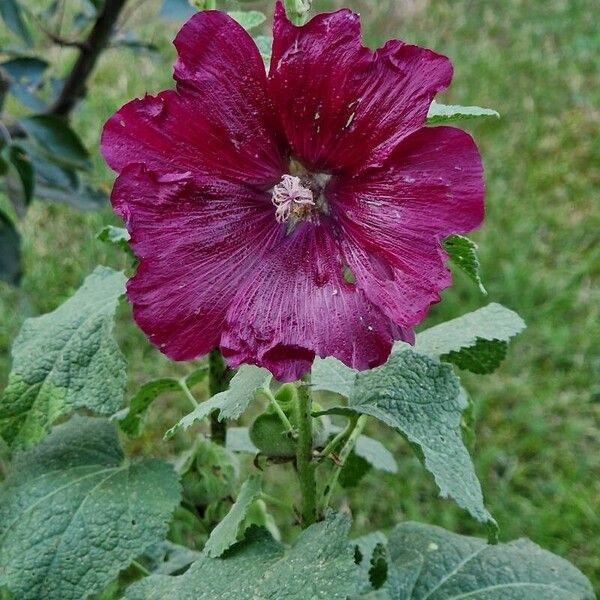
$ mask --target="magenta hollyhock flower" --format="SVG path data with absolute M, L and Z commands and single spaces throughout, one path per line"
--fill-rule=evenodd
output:
M 101 149 L 109 165 L 119 173 L 111 196 L 114 209 L 125 221 L 140 265 L 127 290 L 137 323 L 159 349 L 174 360 L 191 360 L 219 347 L 230 366 L 251 363 L 268 368 L 280 381 L 296 380 L 309 369 L 315 356 L 332 356 L 357 369 L 371 368 L 385 362 L 395 339 L 413 341 L 412 330 L 451 281 L 441 241 L 450 234 L 465 233 L 479 226 L 483 217 L 482 163 L 470 135 L 451 127 L 424 127 L 433 95 L 449 86 L 453 69 L 447 57 L 397 40 L 374 52 L 361 45 L 359 17 L 348 10 L 317 16 L 301 28 L 289 22 L 280 1 L 275 11 L 273 55 L 268 75 L 253 39 L 228 15 L 215 11 L 200 12 L 189 20 L 176 37 L 175 89 L 127 103 L 105 125 Z

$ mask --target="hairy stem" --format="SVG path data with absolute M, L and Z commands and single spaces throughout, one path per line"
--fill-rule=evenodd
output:
M 305 382 L 300 382 L 298 389 L 297 415 L 298 433 L 296 463 L 302 497 L 301 516 L 303 529 L 317 521 L 317 497 L 315 471 L 315 465 L 312 459 L 313 438 L 312 433 L 312 402 L 308 386 Z
M 356 423 L 356 419 L 350 419 L 346 427 L 341 431 L 333 438 L 329 442 L 321 452 L 320 455 L 321 460 L 327 458 L 337 448 L 341 441 L 349 437 L 352 432 L 354 428 Z
M 211 397 L 219 393 L 227 390 L 234 373 L 231 369 L 228 368 L 219 350 L 214 348 L 209 355 L 209 392 Z M 212 441 L 221 445 L 225 445 L 226 435 L 226 425 L 224 421 L 219 421 L 216 410 L 210 417 L 211 435 Z
M 62 89 L 54 104 L 50 108 L 48 112 L 53 115 L 66 118 L 78 102 L 85 94 L 87 81 L 94 68 L 101 53 L 108 45 L 115 24 L 127 0 L 106 0 L 87 39 L 80 44 L 79 55 L 66 79 Z
M 358 438 L 361 434 L 366 424 L 368 418 L 367 415 L 360 415 L 362 416 L 353 418 L 349 425 L 350 431 L 348 438 L 341 450 L 339 454 L 339 459 L 334 469 L 330 480 L 324 490 L 321 507 L 323 511 L 330 505 L 333 492 L 338 480 L 342 469 L 355 445 Z

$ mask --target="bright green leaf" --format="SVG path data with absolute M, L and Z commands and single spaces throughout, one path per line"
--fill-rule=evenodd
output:
M 12 285 L 17 285 L 20 281 L 22 273 L 21 252 L 21 238 L 13 223 L 7 215 L 0 209 L 0 281 L 4 281 Z
M 180 429 L 187 430 L 192 424 L 205 418 L 215 410 L 219 410 L 219 420 L 239 418 L 260 391 L 269 385 L 272 377 L 268 370 L 251 365 L 242 365 L 231 381 L 230 388 L 201 403 L 195 410 L 184 417 L 164 435 L 168 438 L 172 436 Z
M 129 244 L 130 236 L 128 232 L 125 228 L 121 228 L 110 225 L 108 225 L 101 230 L 96 236 L 98 240 L 111 244 L 126 252 L 129 256 L 134 256 L 133 252 Z
M 179 485 L 173 469 L 161 460 L 147 460 L 137 463 L 125 462 L 114 426 L 101 419 L 77 417 L 58 427 L 40 444 L 31 450 L 16 456 L 0 495 L 0 585 L 6 585 L 21 600 L 80 600 L 100 591 L 150 545 L 158 543 L 164 536 L 172 513 L 179 502 Z
M 86 170 L 90 168 L 89 155 L 78 136 L 65 120 L 49 115 L 36 115 L 22 119 L 18 122 L 48 159 L 59 164 L 73 168 Z
M 466 237 L 459 235 L 454 235 L 445 239 L 443 243 L 444 248 L 448 254 L 450 261 L 458 266 L 479 288 L 484 295 L 488 295 L 483 285 L 480 274 L 480 262 L 477 253 L 477 246 L 473 241 Z
M 458 367 L 480 374 L 490 373 L 496 369 L 505 357 L 509 340 L 525 329 L 525 323 L 518 314 L 496 303 L 491 303 L 485 307 L 428 329 L 416 336 L 415 351 L 437 357 L 444 361 L 455 363 Z
M 347 516 L 330 514 L 326 521 L 313 525 L 301 533 L 293 545 L 287 549 L 271 538 L 265 530 L 254 528 L 249 529 L 243 542 L 237 544 L 229 551 L 224 559 L 213 559 L 205 556 L 193 564 L 185 574 L 177 577 L 151 576 L 132 586 L 125 594 L 125 600 L 162 600 L 169 598 L 180 600 L 219 600 L 266 599 L 313 600 L 320 598 L 330 600 L 345 600 L 359 590 L 358 569 L 353 560 L 353 549 L 347 538 L 350 523 Z
M 493 523 L 493 519 L 485 508 L 481 488 L 468 452 L 463 443 L 461 435 L 461 416 L 465 407 L 459 381 L 451 367 L 428 357 L 406 350 L 393 353 L 387 363 L 375 369 L 357 374 L 354 388 L 348 399 L 348 405 L 335 407 L 323 412 L 333 414 L 366 414 L 378 419 L 403 434 L 422 456 L 425 466 L 433 475 L 443 497 L 451 497 L 478 520 Z
M 261 12 L 254 10 L 249 11 L 232 11 L 228 12 L 228 15 L 240 24 L 245 30 L 250 30 L 259 26 L 266 21 L 266 15 Z
M 31 35 L 23 19 L 22 12 L 18 0 L 0 0 L 0 15 L 9 29 L 23 40 L 28 46 L 32 44 L 32 40 Z
M 243 483 L 236 501 L 229 512 L 213 530 L 205 546 L 204 550 L 207 555 L 212 558 L 218 558 L 228 549 L 238 541 L 238 536 L 244 532 L 241 531 L 241 526 L 251 505 L 259 498 L 262 488 L 262 480 L 261 476 L 253 474 Z
M 575 567 L 563 559 L 544 550 L 529 540 L 521 539 L 506 544 L 490 545 L 479 539 L 455 534 L 434 526 L 410 522 L 399 525 L 391 535 L 388 544 L 390 567 L 387 587 L 390 600 L 595 600 L 595 595 L 590 583 Z
M 113 319 L 119 297 L 124 293 L 125 279 L 123 274 L 104 267 L 97 267 L 73 296 L 51 313 L 26 320 L 12 348 L 13 364 L 8 384 L 0 400 L 0 434 L 11 446 L 28 446 L 41 440 L 58 418 L 78 408 L 85 408 L 100 414 L 113 414 L 121 404 L 126 383 L 125 362 L 112 335 Z
M 493 109 L 483 108 L 476 106 L 445 105 L 433 101 L 430 107 L 427 118 L 427 124 L 433 124 L 448 123 L 480 118 L 491 117 L 500 118 L 499 113 Z

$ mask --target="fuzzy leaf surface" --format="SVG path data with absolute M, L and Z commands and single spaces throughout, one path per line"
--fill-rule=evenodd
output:
M 151 576 L 132 586 L 125 595 L 125 600 L 163 600 L 170 597 L 179 600 L 238 600 L 244 599 L 261 600 L 312 600 L 319 598 L 330 600 L 345 600 L 358 591 L 360 586 L 358 569 L 355 564 L 353 548 L 347 539 L 350 523 L 347 516 L 330 514 L 325 521 L 311 526 L 302 533 L 291 547 L 287 548 L 275 541 L 264 529 L 250 528 L 243 542 L 236 544 L 223 559 L 214 559 L 205 555 L 193 564 L 185 574 L 177 577 Z
M 427 119 L 427 124 L 443 124 L 457 122 L 474 119 L 494 117 L 499 118 L 500 116 L 498 112 L 492 109 L 475 106 L 446 105 L 433 101 L 428 112 Z
M 97 267 L 73 296 L 51 313 L 26 320 L 14 343 L 12 351 L 13 363 L 7 387 L 0 399 L 0 434 L 10 446 L 24 447 L 34 444 L 43 438 L 57 419 L 78 408 L 86 408 L 94 412 L 107 415 L 115 412 L 121 404 L 126 383 L 125 361 L 112 335 L 113 319 L 119 297 L 124 293 L 125 279 L 124 274 L 105 267 Z
M 460 368 L 481 374 L 491 373 L 498 367 L 506 355 L 509 340 L 524 330 L 526 325 L 517 313 L 496 303 L 492 303 L 480 309 L 428 329 L 417 335 L 415 345 L 415 351 L 432 356 L 439 357 L 442 361 L 454 363 Z
M 16 456 L 0 496 L 0 585 L 6 585 L 20 600 L 80 600 L 100 591 L 150 545 L 160 542 L 166 533 L 171 514 L 179 502 L 179 484 L 171 466 L 159 460 L 146 460 L 133 464 L 125 462 L 114 426 L 104 420 L 78 416 L 54 429 L 46 439 L 34 448 Z
M 480 262 L 477 253 L 477 245 L 467 237 L 459 235 L 452 235 L 445 239 L 443 243 L 444 248 L 448 254 L 450 261 L 459 267 L 479 288 L 482 293 L 487 295 L 487 292 L 482 282 L 480 271 Z
M 212 558 L 218 558 L 228 549 L 237 542 L 241 527 L 251 505 L 259 498 L 262 488 L 262 478 L 258 475 L 254 474 L 247 479 L 242 486 L 236 501 L 229 512 L 213 530 L 206 544 L 204 550 L 207 555 Z
M 572 565 L 563 559 L 544 550 L 529 540 L 519 539 L 506 544 L 488 545 L 481 539 L 459 535 L 434 526 L 410 522 L 399 525 L 391 535 L 388 544 L 388 553 L 390 565 L 387 588 L 391 600 L 595 600 L 595 595 L 589 581 Z
M 387 363 L 380 367 L 356 374 L 355 384 L 346 406 L 335 407 L 323 412 L 330 414 L 349 414 L 354 413 L 370 415 L 400 432 L 417 448 L 426 468 L 432 473 L 443 497 L 451 497 L 479 521 L 495 523 L 485 508 L 481 488 L 470 456 L 461 438 L 461 418 L 465 405 L 459 382 L 451 366 L 408 350 L 393 353 Z

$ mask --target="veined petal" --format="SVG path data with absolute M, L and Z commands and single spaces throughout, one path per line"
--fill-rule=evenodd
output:
M 287 19 L 282 4 L 278 1 L 275 14 L 273 52 L 269 77 L 271 94 L 281 115 L 283 126 L 294 154 L 310 169 L 324 172 L 355 171 L 382 164 L 401 140 L 424 125 L 430 104 L 435 94 L 448 86 L 452 77 L 452 68 L 448 59 L 429 50 L 397 41 L 388 42 L 383 48 L 374 52 L 362 46 L 359 16 L 348 10 L 318 15 L 303 27 L 296 27 Z
M 132 162 L 143 162 L 152 169 L 163 170 L 176 169 L 242 180 L 248 183 L 267 187 L 280 178 L 284 170 L 284 157 L 287 151 L 280 129 L 277 114 L 268 95 L 265 69 L 256 45 L 244 29 L 226 14 L 215 11 L 204 11 L 191 18 L 182 28 L 174 42 L 180 55 L 174 69 L 178 91 L 167 91 L 125 104 L 105 125 L 101 145 L 103 155 L 114 170 L 119 171 Z
M 356 286 L 345 281 L 339 248 L 326 225 L 305 222 L 298 225 L 291 234 L 269 249 L 246 282 L 240 287 L 227 313 L 227 323 L 221 341 L 221 349 L 229 364 L 234 367 L 245 362 L 267 367 L 280 381 L 294 381 L 308 371 L 315 356 L 333 356 L 356 369 L 366 369 L 382 364 L 387 358 L 395 339 L 409 339 L 411 332 L 398 329 Z
M 480 225 L 484 215 L 483 198 L 484 194 L 483 171 L 479 153 L 471 137 L 463 131 L 448 127 L 424 128 L 412 135 L 399 146 L 382 168 L 368 171 L 355 178 L 334 178 L 329 185 L 328 191 L 333 217 L 342 231 L 341 238 L 344 257 L 359 286 L 374 304 L 378 306 L 396 323 L 410 327 L 422 320 L 431 304 L 439 301 L 439 292 L 451 284 L 451 275 L 444 263 L 447 257 L 440 244 L 441 240 L 448 235 L 471 231 Z
M 190 360 L 208 352 L 218 344 L 226 312 L 239 287 L 261 260 L 263 252 L 282 231 L 275 221 L 270 203 L 261 198 L 261 193 L 231 182 L 212 179 L 202 182 L 187 173 L 157 174 L 136 164 L 126 167 L 116 181 L 112 195 L 113 208 L 125 221 L 131 236 L 131 244 L 140 261 L 136 274 L 128 283 L 127 292 L 137 324 L 163 353 L 176 360 Z

